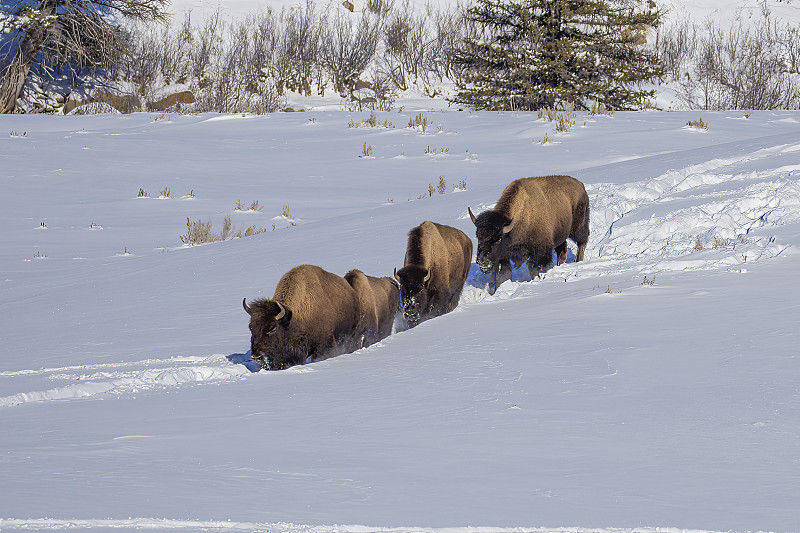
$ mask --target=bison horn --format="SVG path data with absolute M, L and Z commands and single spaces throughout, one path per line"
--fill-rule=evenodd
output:
M 468 207 L 468 211 L 471 219 L 473 223 L 477 226 L 476 216 L 472 212 L 470 207 Z
M 507 234 L 513 229 L 515 222 L 513 218 L 510 223 L 508 225 L 504 226 L 502 230 L 503 234 Z
M 286 314 L 286 310 L 279 302 L 275 302 L 278 306 L 280 310 L 278 314 L 275 317 L 275 321 L 279 321 L 284 318 L 285 314 Z
M 397 272 L 397 270 L 398 269 L 394 268 L 394 274 L 393 274 L 395 279 L 400 283 L 402 283 L 402 281 L 400 277 Z
M 246 312 L 250 315 L 252 314 L 252 310 L 246 303 L 246 298 L 244 298 L 243 301 L 243 307 Z
M 424 283 L 427 283 L 430 279 L 431 275 L 431 271 L 429 270 L 428 270 L 426 275 L 423 280 Z

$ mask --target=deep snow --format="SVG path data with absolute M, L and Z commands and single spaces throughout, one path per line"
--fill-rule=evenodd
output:
M 402 111 L 377 114 L 396 128 L 348 128 L 369 115 L 328 109 L 266 116 L 2 116 L 0 134 L 0 428 L 0 529 L 275 531 L 484 531 L 469 526 L 522 531 L 652 531 L 656 528 L 798 531 L 800 412 L 797 253 L 800 237 L 800 135 L 798 112 L 702 113 L 707 132 L 685 127 L 699 112 L 641 112 L 592 117 L 579 112 L 573 133 L 558 134 L 535 114 L 435 111 L 411 102 Z M 519 176 L 567 172 L 586 182 L 592 204 L 590 238 L 585 263 L 568 263 L 531 282 L 523 268 L 492 297 L 475 266 L 458 309 L 356 353 L 279 372 L 253 372 L 243 297 L 269 296 L 285 270 L 307 261 L 342 275 L 354 266 L 371 275 L 388 275 L 402 263 L 407 230 L 431 218 L 475 234 L 466 210 L 490 208 L 506 184 Z M 210 219 L 218 232 L 227 213 L 237 227 L 268 228 L 261 235 L 193 247 L 181 243 L 187 220 Z M 420 111 L 434 124 L 425 134 L 405 126 Z M 426 195 L 441 175 L 447 180 L 447 194 Z M 233 211 L 237 201 L 264 206 L 257 212 Z M 373 157 L 362 157 L 363 144 L 373 147 Z M 467 191 L 452 190 L 465 177 Z M 168 185 L 172 198 L 157 198 Z

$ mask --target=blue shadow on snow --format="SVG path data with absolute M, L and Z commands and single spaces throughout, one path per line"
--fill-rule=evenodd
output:
M 492 280 L 491 274 L 484 274 L 475 262 L 471 263 L 469 273 L 466 281 L 466 285 L 478 288 L 487 288 Z M 523 263 L 519 268 L 512 268 L 512 280 L 515 282 L 527 282 L 531 281 L 530 273 L 527 264 Z M 576 257 L 572 249 L 568 247 L 565 263 L 570 263 L 574 262 Z M 542 274 L 554 267 L 557 258 L 554 250 L 552 257 L 551 263 L 547 268 L 542 270 Z
M 241 364 L 245 366 L 250 372 L 255 373 L 261 371 L 261 366 L 257 362 L 252 359 L 250 349 L 245 353 L 237 353 L 226 356 L 229 361 L 234 364 Z

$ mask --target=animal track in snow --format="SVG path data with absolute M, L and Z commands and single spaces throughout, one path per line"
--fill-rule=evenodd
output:
M 639 275 L 652 275 L 660 272 L 723 269 L 741 270 L 742 264 L 777 257 L 788 247 L 763 230 L 800 221 L 800 164 L 776 165 L 768 170 L 751 170 L 760 160 L 779 155 L 791 155 L 800 150 L 800 144 L 770 147 L 732 158 L 712 160 L 669 171 L 654 178 L 623 184 L 604 183 L 587 185 L 591 204 L 591 232 L 584 263 L 569 262 L 550 270 L 545 279 L 559 281 L 600 277 L 629 272 Z M 529 279 L 525 266 L 514 271 L 515 282 L 505 282 L 492 297 L 483 288 L 490 278 L 474 268 L 460 300 L 464 303 L 513 298 L 526 292 L 521 284 Z
M 7 390 L 25 378 L 34 378 L 38 384 L 43 380 L 50 380 L 54 386 L 48 389 L 23 392 L 0 397 L 0 408 L 16 406 L 29 403 L 84 398 L 100 395 L 132 393 L 178 386 L 187 383 L 205 383 L 237 380 L 250 373 L 246 365 L 234 363 L 230 356 L 218 354 L 207 357 L 177 357 L 169 359 L 149 359 L 136 362 L 101 364 L 0 372 L 0 383 L 5 382 L 3 389 Z

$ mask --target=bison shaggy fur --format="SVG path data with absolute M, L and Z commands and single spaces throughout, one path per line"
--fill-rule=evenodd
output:
M 272 299 L 257 299 L 248 305 L 245 298 L 243 305 L 246 312 L 250 315 L 251 347 L 251 356 L 263 368 L 277 370 L 304 363 L 309 359 L 316 361 L 351 351 L 359 347 L 354 337 L 362 314 L 357 293 L 345 279 L 313 265 L 301 265 L 291 269 L 282 276 L 277 285 Z
M 423 321 L 452 311 L 457 305 L 470 268 L 472 253 L 472 242 L 468 236 L 459 229 L 429 221 L 425 221 L 410 231 L 408 237 L 404 266 L 395 272 L 395 277 L 399 283 L 404 316 L 409 326 L 413 327 Z
M 527 262 L 532 279 L 538 276 L 540 271 L 551 263 L 553 249 L 557 254 L 557 264 L 561 265 L 566 259 L 568 237 L 577 244 L 576 262 L 583 260 L 584 252 L 589 235 L 589 199 L 583 183 L 573 177 L 562 175 L 551 175 L 517 179 L 507 186 L 493 209 L 482 212 L 476 217 L 470 209 L 469 213 L 476 227 L 477 247 L 477 264 L 484 273 L 492 272 L 493 286 L 489 288 L 492 293 L 505 281 L 511 279 L 511 262 L 516 268 Z
M 399 307 L 400 295 L 397 283 L 389 277 L 375 277 L 366 275 L 358 269 L 354 269 L 345 274 L 344 279 L 352 286 L 356 293 L 360 304 L 361 312 L 361 317 L 356 333 L 362 347 L 370 345 L 383 339 L 391 334 L 396 314 Z

